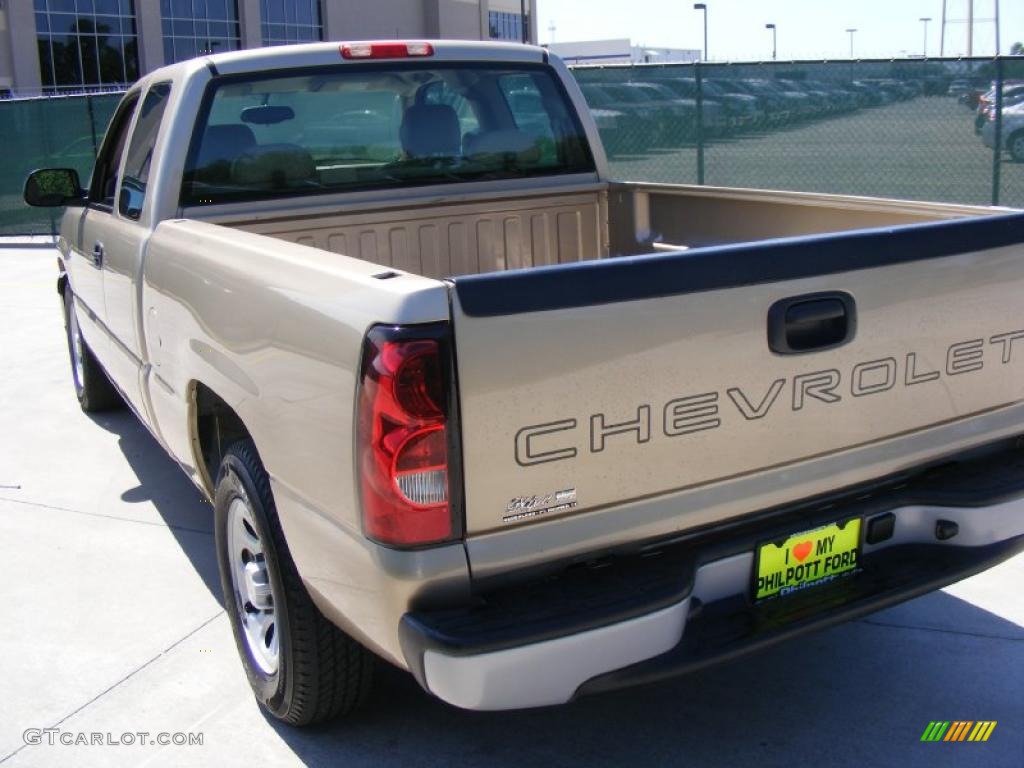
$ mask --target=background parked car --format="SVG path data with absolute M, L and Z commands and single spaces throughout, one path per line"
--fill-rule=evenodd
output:
M 980 133 L 985 121 L 994 111 L 996 90 L 994 86 L 979 97 L 974 121 L 975 133 Z M 1024 99 L 1024 82 L 1016 81 L 1004 82 L 1002 99 L 1004 108 L 1018 104 Z
M 772 87 L 767 79 L 745 78 L 736 80 L 726 81 L 734 87 L 761 100 L 764 105 L 770 121 L 772 125 L 782 125 L 797 119 L 801 116 L 799 110 L 806 97 L 793 94 L 787 95 Z
M 887 93 L 878 88 L 874 85 L 861 81 L 852 81 L 849 86 L 851 90 L 859 95 L 862 103 L 866 106 L 879 106 L 890 102 L 891 98 Z
M 763 118 L 763 112 L 758 106 L 756 98 L 746 94 L 730 93 L 709 79 L 703 79 L 701 85 L 705 115 L 705 126 L 709 126 L 716 115 L 721 114 L 721 125 L 714 126 L 721 130 L 735 131 L 753 127 Z M 695 78 L 681 77 L 668 69 L 650 71 L 651 81 L 670 89 L 677 96 L 695 101 L 698 89 Z
M 697 104 L 695 96 L 691 98 L 680 95 L 666 83 L 656 82 L 635 82 L 627 84 L 641 88 L 653 99 L 663 101 L 678 108 L 684 122 L 676 124 L 675 140 L 692 138 L 696 135 L 697 121 Z M 729 128 L 725 110 L 722 104 L 713 98 L 705 91 L 701 106 L 704 134 L 710 136 L 723 135 Z M 691 119 L 693 124 L 688 125 Z
M 958 79 L 951 82 L 947 90 L 947 95 L 952 96 L 959 97 L 972 88 L 970 81 L 963 79 Z
M 669 146 L 678 146 L 696 137 L 697 121 L 697 109 L 695 100 L 681 98 L 663 86 L 644 82 L 626 82 L 621 87 L 631 90 L 647 103 L 655 106 L 663 114 L 665 131 L 662 138 L 663 143 Z
M 709 78 L 702 81 L 717 89 L 727 96 L 745 100 L 752 105 L 755 127 L 762 128 L 783 122 L 781 113 L 785 111 L 782 105 L 782 100 L 774 96 L 770 96 L 753 93 L 743 87 L 737 80 L 728 78 Z
M 1024 101 L 1014 106 L 1006 107 L 1002 110 L 1002 148 L 1009 152 L 1011 158 L 1016 162 L 1024 162 Z M 994 112 L 985 122 L 981 131 L 982 140 L 987 147 L 995 149 L 995 121 Z
M 976 109 L 981 96 L 986 92 L 987 86 L 973 86 L 958 96 L 958 103 L 959 103 L 972 110 Z
M 662 139 L 664 130 L 661 112 L 654 106 L 637 100 L 631 91 L 623 95 L 611 84 L 583 83 L 581 89 L 591 110 L 599 110 L 619 114 L 628 115 L 628 123 L 622 125 L 617 153 L 642 153 L 657 145 Z

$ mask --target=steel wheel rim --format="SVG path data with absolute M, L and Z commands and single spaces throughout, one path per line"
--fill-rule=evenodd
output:
M 69 307 L 69 320 L 70 348 L 72 363 L 72 371 L 76 390 L 81 390 L 84 379 L 84 346 L 81 333 L 73 303 Z
M 257 532 L 252 511 L 246 500 L 235 497 L 229 506 L 227 525 L 227 552 L 237 614 L 241 630 L 251 657 L 260 671 L 269 676 L 276 673 L 279 665 L 279 635 L 276 624 L 276 599 L 264 553 L 263 544 Z

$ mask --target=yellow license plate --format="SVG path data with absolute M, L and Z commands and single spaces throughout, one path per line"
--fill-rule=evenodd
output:
M 842 574 L 856 570 L 858 566 L 860 544 L 861 518 L 853 518 L 794 535 L 780 542 L 772 542 L 762 545 L 758 550 L 755 592 L 757 601 L 778 595 L 786 595 L 833 581 Z

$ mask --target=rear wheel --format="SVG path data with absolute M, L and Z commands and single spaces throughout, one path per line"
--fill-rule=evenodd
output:
M 123 406 L 123 401 L 83 338 L 77 317 L 73 294 L 70 285 L 66 285 L 64 291 L 64 309 L 66 333 L 73 381 L 76 397 L 83 411 L 94 412 L 109 410 Z
M 1024 130 L 1020 130 L 1009 137 L 1007 144 L 1008 149 L 1012 159 L 1017 162 L 1024 162 Z
M 316 608 L 301 581 L 284 539 L 266 472 L 251 441 L 245 440 L 230 446 L 221 465 L 215 493 L 215 533 L 222 588 L 237 647 L 255 697 L 274 717 L 293 725 L 307 725 L 322 722 L 350 712 L 363 703 L 369 692 L 374 659 L 366 649 L 327 620 Z

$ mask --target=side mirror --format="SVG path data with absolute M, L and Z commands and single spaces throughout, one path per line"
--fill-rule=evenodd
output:
M 56 207 L 68 205 L 84 204 L 85 194 L 81 187 L 77 171 L 69 168 L 35 170 L 29 175 L 25 182 L 23 194 L 25 202 L 30 206 L 39 207 Z
M 119 200 L 119 211 L 123 217 L 138 220 L 141 214 L 145 196 L 145 185 L 127 177 L 121 185 Z

